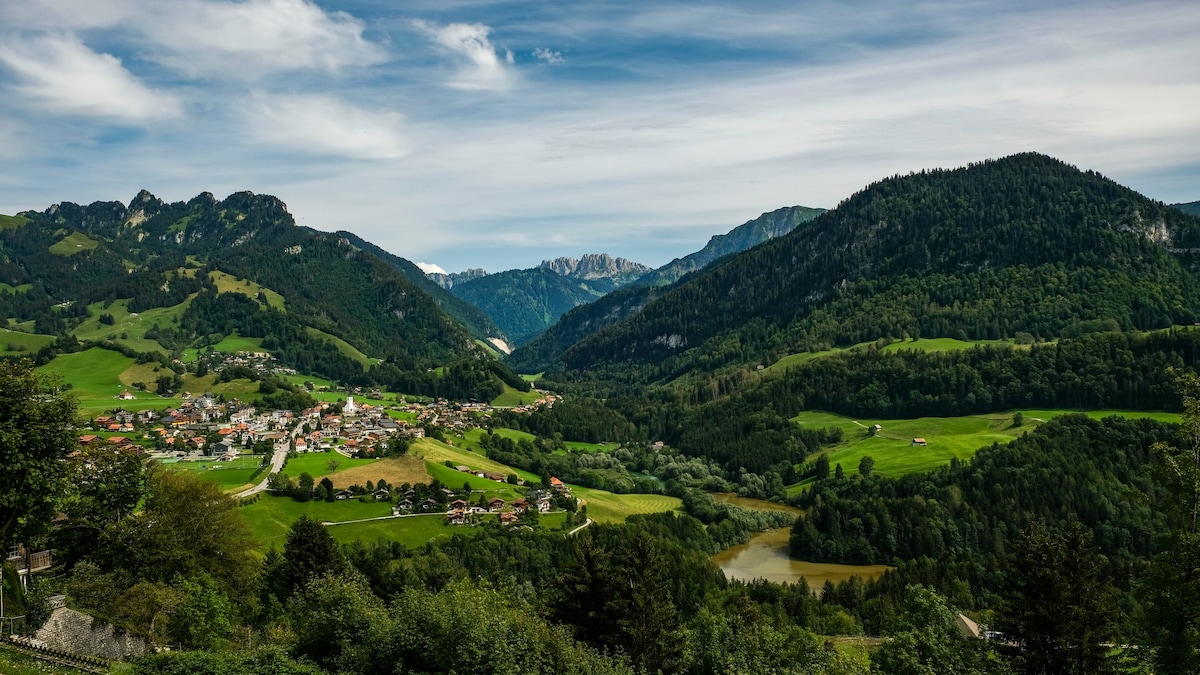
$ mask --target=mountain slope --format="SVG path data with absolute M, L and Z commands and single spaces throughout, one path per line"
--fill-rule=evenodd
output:
M 567 313 L 553 326 L 508 357 L 507 362 L 521 372 L 538 372 L 546 369 L 571 346 L 593 333 L 628 318 L 667 290 L 667 286 L 727 255 L 743 251 L 788 232 L 819 214 L 824 210 L 797 206 L 779 209 L 742 224 L 725 234 L 713 236 L 702 250 L 671 262 L 590 304 L 581 306 Z
M 11 286 L 28 285 L 26 292 L 0 295 L 0 313 L 15 322 L 32 322 L 37 333 L 62 334 L 89 318 L 91 305 L 126 299 L 130 313 L 167 306 L 180 309 L 170 324 L 153 327 L 154 339 L 165 347 L 176 348 L 236 330 L 242 335 L 269 339 L 277 352 L 289 355 L 294 366 L 337 379 L 366 378 L 361 364 L 339 353 L 321 334 L 333 335 L 383 363 L 370 378 L 387 384 L 403 381 L 418 389 L 437 388 L 427 373 L 437 366 L 485 358 L 481 349 L 427 294 L 378 257 L 354 247 L 347 238 L 296 226 L 284 203 L 271 196 L 240 192 L 219 201 L 206 192 L 189 201 L 166 204 L 143 190 L 128 206 L 118 202 L 99 202 L 84 206 L 64 202 L 40 212 L 25 212 L 22 224 L 0 230 L 0 280 Z M 223 290 L 214 285 L 214 270 L 245 281 L 244 288 L 267 288 L 285 297 L 284 310 L 272 307 L 265 296 L 254 297 L 237 283 Z
M 713 236 L 701 250 L 673 261 L 642 276 L 636 283 L 659 286 L 670 284 L 689 273 L 701 269 L 719 258 L 744 251 L 764 242 L 786 234 L 802 223 L 809 221 L 823 213 L 826 209 L 793 206 L 779 209 L 762 215 L 737 227 L 725 234 Z
M 547 268 L 539 268 L 501 272 L 454 285 L 449 291 L 462 300 L 479 308 L 495 321 L 515 344 L 520 344 L 541 333 L 566 312 L 575 307 L 592 301 L 601 296 L 602 292 L 594 289 L 586 282 L 565 277 Z
M 951 170 L 930 171 L 880 181 L 783 237 L 719 263 L 656 298 L 632 316 L 576 344 L 561 357 L 566 370 L 653 381 L 824 346 L 907 335 L 997 338 L 1025 332 L 1044 337 L 1099 327 L 1150 328 L 1196 320 L 1200 286 L 1190 272 L 1200 240 L 1200 222 L 1093 173 L 1080 171 L 1043 155 L 1025 154 Z
M 404 275 L 406 279 L 430 296 L 444 312 L 464 327 L 475 338 L 486 341 L 492 338 L 507 339 L 506 335 L 481 309 L 455 296 L 410 261 L 395 255 L 349 232 L 339 231 L 337 234 L 347 239 L 356 247 L 367 251 L 376 256 Z
M 1189 215 L 1200 216 L 1200 201 L 1193 201 L 1195 202 L 1174 204 L 1173 203 L 1172 207 Z

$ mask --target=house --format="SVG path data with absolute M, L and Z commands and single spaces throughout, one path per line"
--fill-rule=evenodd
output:
M 510 525 L 515 523 L 520 519 L 515 513 L 511 512 L 505 512 L 500 514 L 500 521 L 502 525 Z
M 487 509 L 490 512 L 495 512 L 499 511 L 504 508 L 505 504 L 504 500 L 497 497 L 489 500 L 487 503 L 488 504 Z
M 542 498 L 537 501 L 537 508 L 540 513 L 548 513 L 551 509 L 551 503 L 549 498 Z
M 345 489 L 335 494 L 335 500 L 346 500 L 352 498 L 354 495 L 349 489 Z
M 512 504 L 512 508 L 514 512 L 520 513 L 526 511 L 530 505 L 528 500 L 524 499 L 516 499 Z
M 375 500 L 380 501 L 385 501 L 390 499 L 390 491 L 386 488 L 382 488 L 375 490 L 372 494 Z
M 99 437 L 95 435 L 84 435 L 79 438 L 79 444 L 86 445 L 97 440 Z
M 925 438 L 918 437 L 912 439 L 911 444 L 913 446 L 927 446 L 927 442 Z
M 556 477 L 550 477 L 550 487 L 554 490 L 560 492 L 569 492 L 570 488 L 564 483 Z
M 461 499 L 457 499 L 449 503 L 449 510 L 458 510 L 466 508 L 469 503 Z
M 412 503 L 410 499 L 406 499 L 392 506 L 392 514 L 396 516 L 412 511 Z
M 449 523 L 459 525 L 468 523 L 468 515 L 466 511 L 461 509 L 457 509 L 447 513 L 447 518 Z
M 876 423 L 871 428 L 872 432 L 876 433 L 881 432 L 882 428 L 880 424 Z
M 124 389 L 117 397 L 118 399 L 123 400 L 133 400 L 137 397 L 129 391 Z

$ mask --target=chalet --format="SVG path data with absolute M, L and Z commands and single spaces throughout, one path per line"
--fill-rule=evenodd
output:
M 506 482 L 506 477 L 500 474 L 494 473 L 484 473 L 483 477 L 497 482 Z
M 556 477 L 550 477 L 550 487 L 554 490 L 560 492 L 569 492 L 570 488 L 564 483 Z
M 129 391 L 124 389 L 117 397 L 118 399 L 123 400 L 135 400 L 136 396 Z
M 536 501 L 537 508 L 540 513 L 548 513 L 551 509 L 551 503 L 549 498 L 544 497 Z
M 918 437 L 912 439 L 911 444 L 913 446 L 927 446 L 927 442 L 925 438 Z
M 515 513 L 509 512 L 505 512 L 500 514 L 500 521 L 502 525 L 509 525 L 514 524 L 518 522 L 519 518 Z
M 487 508 L 482 507 L 477 504 L 471 506 L 468 510 L 469 513 L 479 515 L 484 514 L 489 512 Z
M 84 435 L 79 438 L 79 443 L 85 445 L 89 444 L 99 439 L 99 437 L 95 435 Z
M 512 504 L 512 508 L 514 512 L 520 513 L 526 511 L 530 505 L 528 500 L 524 499 L 516 499 Z
M 385 501 L 390 499 L 390 490 L 387 488 L 379 488 L 372 493 L 373 498 L 377 501 Z
M 340 491 L 335 494 L 335 500 L 346 500 L 351 498 L 355 495 L 349 489 L 345 489 Z
M 471 469 L 464 465 L 459 465 L 455 466 L 456 471 L 467 473 L 472 473 Z
M 423 510 L 431 511 L 440 509 L 441 505 L 437 500 L 430 498 L 425 500 L 422 504 Z
M 469 503 L 461 499 L 457 499 L 449 503 L 449 510 L 457 510 L 466 508 Z
M 468 523 L 468 514 L 463 509 L 457 509 L 447 513 L 447 518 L 449 523 L 459 525 Z
M 497 497 L 491 499 L 486 503 L 488 504 L 487 508 L 489 512 L 495 512 L 499 511 L 504 508 L 505 504 L 504 500 Z
M 110 416 L 99 416 L 94 419 L 94 423 L 99 426 L 106 426 L 115 420 Z
M 412 511 L 412 504 L 411 500 L 406 499 L 392 506 L 392 514 L 395 516 Z

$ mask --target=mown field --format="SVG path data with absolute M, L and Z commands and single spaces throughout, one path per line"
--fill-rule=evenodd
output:
M 256 483 L 263 478 L 263 455 L 244 455 L 230 462 L 216 461 L 188 462 L 172 462 L 163 464 L 167 469 L 192 472 L 202 479 L 218 484 L 223 490 L 230 491 Z
M 5 329 L 0 332 L 0 354 L 7 355 L 26 355 L 33 357 L 42 347 L 55 341 L 53 336 L 19 332 Z
M 791 419 L 804 426 L 821 428 L 836 427 L 842 429 L 845 440 L 828 451 L 831 467 L 840 464 L 847 475 L 857 475 L 860 461 L 865 456 L 871 456 L 875 461 L 874 471 L 882 475 L 895 476 L 931 470 L 947 463 L 953 458 L 968 459 L 980 448 L 995 443 L 1006 443 L 1046 421 L 1065 414 L 1082 413 L 1096 419 L 1116 415 L 1133 418 L 1150 418 L 1166 422 L 1180 422 L 1179 414 L 1162 412 L 1102 410 L 1032 409 L 1022 411 L 1023 423 L 1018 427 L 1014 425 L 1013 412 L 961 417 L 930 417 L 902 420 L 858 419 L 817 411 L 805 411 Z M 875 423 L 883 428 L 872 437 L 867 431 Z M 913 438 L 925 438 L 927 446 L 912 445 Z M 805 482 L 788 488 L 793 492 L 804 488 Z
M 893 352 L 903 350 L 932 351 L 959 351 L 982 345 L 1016 345 L 1012 340 L 992 340 L 966 341 L 949 338 L 924 338 L 915 340 L 897 340 L 880 348 L 882 352 Z M 877 342 L 864 342 L 852 346 L 812 352 L 802 352 L 785 356 L 767 367 L 766 371 L 784 370 L 813 360 L 841 352 L 867 349 Z
M 513 407 L 530 403 L 540 398 L 540 394 L 535 390 L 531 390 L 527 392 L 521 392 L 505 383 L 501 394 L 491 401 L 491 405 L 498 407 Z

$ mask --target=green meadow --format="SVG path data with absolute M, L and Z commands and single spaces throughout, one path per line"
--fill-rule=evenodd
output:
M 305 327 L 305 331 L 311 336 L 330 343 L 335 346 L 341 354 L 359 363 L 365 371 L 379 361 L 368 356 L 344 340 L 338 337 L 311 327 Z
M 527 404 L 537 400 L 541 396 L 535 389 L 528 392 L 521 392 L 506 383 L 502 383 L 503 389 L 501 394 L 491 401 L 491 405 L 498 407 L 514 407 Z
M 98 242 L 84 234 L 79 232 L 73 232 L 49 247 L 49 251 L 55 255 L 68 256 L 84 251 L 93 250 L 98 247 Z
M 6 330 L 0 331 L 0 354 L 7 355 L 19 355 L 26 354 L 32 357 L 39 350 L 44 346 L 53 343 L 56 339 L 52 336 Z
M 201 479 L 218 484 L 224 490 L 231 490 L 259 482 L 263 477 L 263 456 L 246 455 L 229 462 L 214 461 L 192 462 L 176 462 L 163 464 L 170 470 L 191 471 Z
M 949 338 L 924 338 L 913 340 L 896 340 L 879 348 L 883 352 L 893 352 L 905 350 L 928 351 L 932 352 L 945 351 L 960 351 L 983 345 L 1008 345 L 1017 346 L 1014 342 L 1006 340 L 992 340 L 966 341 Z M 878 342 L 864 342 L 852 346 L 812 352 L 803 352 L 784 356 L 766 368 L 765 371 L 781 371 L 820 358 L 847 351 L 855 351 L 867 349 Z
M 857 475 L 859 463 L 865 455 L 875 459 L 874 471 L 882 475 L 895 476 L 931 470 L 950 462 L 952 458 L 965 459 L 972 457 L 979 448 L 996 443 L 1004 444 L 1046 421 L 1065 414 L 1081 413 L 1097 419 L 1113 415 L 1135 418 L 1145 417 L 1167 422 L 1180 422 L 1179 414 L 1151 411 L 1031 409 L 1022 411 L 1023 422 L 1020 427 L 1014 426 L 1012 412 L 960 417 L 930 417 L 902 420 L 858 419 L 817 411 L 805 411 L 794 417 L 793 421 L 803 426 L 821 428 L 835 427 L 841 429 L 845 440 L 827 451 L 832 468 L 840 464 L 847 475 Z M 872 436 L 867 429 L 878 423 L 882 429 Z M 925 438 L 926 446 L 913 445 L 914 438 Z M 805 483 L 790 487 L 792 492 L 802 489 Z

